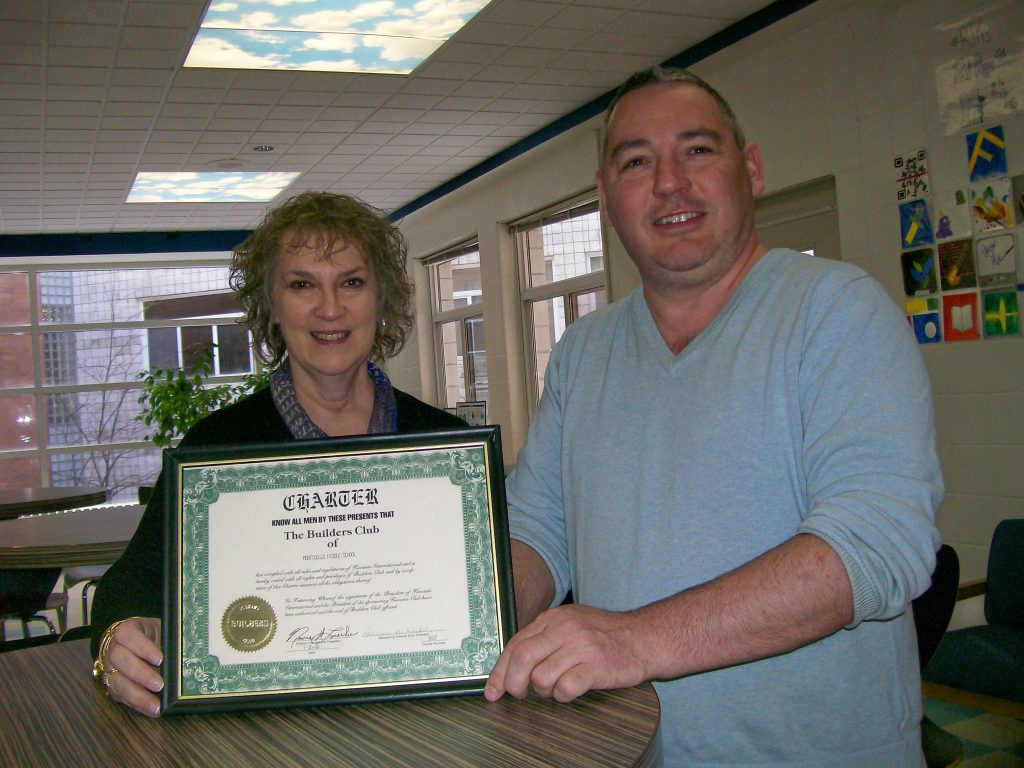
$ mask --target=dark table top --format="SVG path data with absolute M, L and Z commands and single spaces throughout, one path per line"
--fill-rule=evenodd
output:
M 120 505 L 85 508 L 0 521 L 0 568 L 48 568 L 111 563 L 116 561 L 133 535 L 145 508 L 141 505 Z
M 87 641 L 75 641 L 0 654 L 0 722 L 4 722 L 4 735 L 0 742 L 0 764 L 23 767 L 144 765 L 149 766 L 345 767 L 488 768 L 604 768 L 614 766 L 659 766 L 658 729 L 661 705 L 651 684 L 613 691 L 591 692 L 570 705 L 537 698 L 488 702 L 480 695 L 302 708 L 164 717 L 152 720 L 131 712 L 109 700 L 90 678 L 91 661 Z
M 52 512 L 99 504 L 107 501 L 107 493 L 105 489 L 97 487 L 78 487 L 70 488 L 48 487 L 35 487 L 19 489 L 0 489 L 0 520 L 14 518 L 28 514 Z

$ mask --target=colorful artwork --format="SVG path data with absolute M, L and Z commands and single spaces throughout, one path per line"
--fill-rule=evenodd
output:
M 900 203 L 921 198 L 929 194 L 929 177 L 927 155 L 926 149 L 920 149 L 913 153 L 896 157 L 893 162 L 896 173 L 897 198 Z
M 982 300 L 985 337 L 1018 336 L 1021 332 L 1019 307 L 1016 289 L 992 291 L 983 294 Z
M 921 200 L 899 204 L 901 240 L 901 248 L 910 248 L 933 243 L 933 236 L 926 201 Z
M 937 289 L 937 284 L 934 252 L 934 248 L 925 248 L 906 252 L 901 255 L 904 285 L 906 296 L 915 296 L 923 294 L 934 293 Z
M 979 284 L 983 286 L 1004 285 L 1011 285 L 1017 283 L 1016 246 L 1014 236 L 1011 232 L 1000 235 L 978 239 L 975 244 L 975 251 Z
M 1016 222 L 1024 221 L 1024 174 L 1020 174 L 1012 178 L 1011 183 L 1011 192 L 1012 198 L 1016 206 L 1014 210 Z
M 939 311 L 939 299 L 935 297 L 924 297 L 911 299 L 905 302 L 905 311 L 907 315 L 913 315 Z
M 970 207 L 968 201 L 968 193 L 966 189 L 958 189 L 951 192 L 939 192 L 933 197 L 932 206 L 937 218 L 934 235 L 937 240 L 941 240 L 964 237 L 971 234 L 971 222 Z
M 936 343 L 942 341 L 940 326 L 939 312 L 935 312 L 911 316 L 909 318 L 915 337 L 919 344 Z
M 972 240 L 968 239 L 957 240 L 939 243 L 937 247 L 938 252 L 940 283 L 942 290 L 955 290 L 974 287 L 978 285 L 972 250 Z
M 974 292 L 967 293 L 943 295 L 942 299 L 943 307 L 943 319 L 944 337 L 946 341 L 975 340 L 980 338 L 977 318 L 978 314 L 978 294 Z
M 919 344 L 924 344 L 940 342 L 942 339 L 939 310 L 939 300 L 935 298 L 926 298 L 924 299 L 914 299 L 906 302 L 905 307 L 908 322 L 913 330 Z
M 1013 227 L 1013 204 L 1011 198 L 1010 183 L 1007 177 L 988 180 L 971 186 L 971 207 L 972 219 L 975 232 L 980 233 Z
M 1007 172 L 1006 148 L 1002 126 L 995 126 L 989 129 L 984 129 L 975 133 L 968 134 L 966 138 L 967 145 L 969 178 L 971 182 L 994 177 L 1005 176 Z

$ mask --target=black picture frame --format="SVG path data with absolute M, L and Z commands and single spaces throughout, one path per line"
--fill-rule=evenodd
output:
M 169 714 L 360 702 L 480 693 L 493 664 L 516 629 L 499 426 L 251 445 L 168 449 L 164 452 L 165 502 L 164 669 L 163 712 Z M 433 624 L 378 632 L 377 623 L 405 613 Z M 355 550 L 381 548 L 386 541 L 388 550 L 412 555 L 384 566 L 370 554 L 366 563 Z M 443 551 L 463 553 L 459 564 L 437 554 Z M 452 598 L 439 595 L 464 582 L 464 590 Z M 342 540 L 354 551 L 328 551 Z M 373 589 L 374 579 L 400 588 Z M 405 643 L 419 643 L 424 650 L 405 649 Z M 322 578 L 314 596 L 306 588 Z

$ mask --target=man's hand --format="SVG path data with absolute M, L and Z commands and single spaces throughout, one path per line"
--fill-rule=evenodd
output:
M 648 679 L 645 662 L 644 645 L 639 630 L 636 614 L 612 612 L 581 605 L 567 605 L 545 611 L 511 639 L 492 671 L 485 688 L 485 697 L 493 702 L 506 693 L 518 698 L 525 697 L 530 687 L 542 697 L 568 703 L 590 690 L 631 687 Z
M 650 679 L 667 680 L 788 652 L 838 631 L 853 620 L 853 591 L 842 560 L 829 544 L 813 535 L 800 534 L 740 567 L 717 578 L 629 612 L 610 612 L 578 604 L 553 608 L 542 613 L 511 639 L 489 676 L 484 695 L 493 702 L 505 693 L 524 698 L 531 685 L 538 695 L 567 703 L 589 690 L 630 687 Z M 523 577 L 513 563 L 517 590 Z

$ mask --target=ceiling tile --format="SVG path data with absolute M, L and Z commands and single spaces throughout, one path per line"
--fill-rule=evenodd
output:
M 480 11 L 477 18 L 482 22 L 497 24 L 518 24 L 528 19 L 534 27 L 545 26 L 550 18 L 559 11 L 559 7 L 566 3 L 551 3 L 537 2 L 533 0 L 507 0 L 503 2 L 491 2 Z
M 85 48 L 95 47 L 104 48 L 113 48 L 117 46 L 121 33 L 117 26 L 109 25 L 74 23 L 48 23 L 43 30 L 40 24 L 40 30 L 31 36 L 21 39 L 43 39 L 43 32 L 48 46 L 65 46 Z
M 462 42 L 486 43 L 504 45 L 517 45 L 523 42 L 535 29 L 534 25 L 511 23 L 512 22 L 498 23 L 482 20 L 477 17 L 459 32 L 453 39 Z
M 574 6 L 566 6 L 547 20 L 545 26 L 553 28 L 574 30 L 595 31 L 606 28 L 612 24 L 623 14 L 621 9 Z
M 91 23 L 116 26 L 123 22 L 125 3 L 121 0 L 90 0 L 87 4 L 77 0 L 49 0 L 49 18 L 57 22 L 87 24 Z M 191 2 L 194 0 L 185 0 Z
M 0 46 L 0 66 L 13 65 L 38 65 L 46 63 L 45 49 L 42 45 L 34 44 L 22 44 L 8 43 Z
M 10 20 L 3 20 L 3 12 L 0 10 L 0 18 L 3 22 L 0 26 L 0 45 L 5 46 L 22 43 L 33 40 L 42 40 L 48 28 L 41 20 L 37 22 Z
M 0 6 L 0 21 L 4 22 L 17 21 L 42 21 L 46 19 L 48 9 L 47 5 L 36 0 L 5 0 Z
M 174 3 L 132 2 L 128 3 L 127 15 L 124 20 L 125 25 L 143 25 L 167 28 L 177 28 L 190 31 L 196 27 L 205 9 L 205 2 L 192 0 L 184 0 Z

